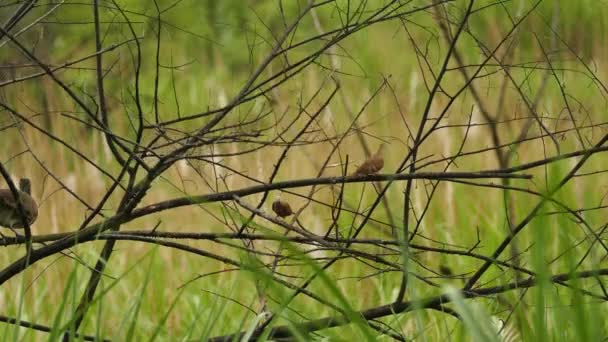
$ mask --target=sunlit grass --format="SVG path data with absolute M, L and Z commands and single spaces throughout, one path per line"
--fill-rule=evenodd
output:
M 175 250 L 134 242 L 118 242 L 98 292 L 102 297 L 90 308 L 80 332 L 106 338 L 139 340 L 157 336 L 159 340 L 199 339 L 234 332 L 254 325 L 257 316 L 241 305 L 260 311 L 257 283 L 269 280 L 256 272 L 232 270 L 228 265 Z M 393 172 L 406 152 L 407 133 L 401 115 L 414 124 L 424 108 L 427 95 L 413 58 L 406 57 L 403 51 L 411 48 L 393 25 L 383 24 L 344 42 L 346 50 L 358 51 L 357 64 L 344 59 L 344 72 L 355 76 L 341 76 L 345 100 L 334 101 L 319 120 L 332 134 L 341 133 L 349 122 L 349 110 L 359 110 L 386 75 L 395 86 L 396 95 L 382 90 L 359 121 L 366 129 L 371 150 L 380 142 L 374 135 L 391 141 L 385 171 Z M 96 204 L 111 183 L 101 172 L 27 125 L 21 137 L 15 130 L 2 130 L 1 156 L 13 156 L 28 148 L 42 161 L 39 165 L 29 153 L 18 155 L 6 164 L 15 176 L 26 175 L 34 178 L 33 192 L 40 205 L 40 216 L 34 227 L 35 234 L 75 231 L 88 213 L 86 207 L 63 189 L 55 180 L 45 176 L 44 166 L 89 204 Z M 94 266 L 102 242 L 86 243 L 65 252 L 75 258 L 57 256 L 38 263 L 0 287 L 0 302 L 4 315 L 55 327 L 58 333 L 69 324 L 90 273 L 84 265 Z M 516 328 L 525 340 L 595 340 L 605 334 L 605 327 L 594 326 L 592 317 L 605 317 L 606 309 L 568 289 L 543 282 L 538 288 L 504 293 L 502 300 L 487 298 L 475 302 Z M 430 239 L 462 246 L 474 246 L 480 233 L 483 243 L 475 252 L 486 255 L 492 252 L 508 232 L 501 190 L 441 183 L 420 229 L 421 236 L 413 242 L 433 245 Z M 181 116 L 226 104 L 249 74 L 244 55 L 238 55 L 240 38 L 232 31 L 221 33 L 224 45 L 199 47 L 183 43 L 177 34 L 166 44 L 177 64 L 192 60 L 198 61 L 175 73 Z M 31 115 L 44 111 L 58 111 L 50 118 L 52 132 L 78 148 L 101 167 L 116 175 L 118 169 L 101 135 L 61 116 L 58 112 L 80 115 L 65 94 L 49 92 L 50 80 L 26 82 L 6 91 L 16 109 Z M 376 270 L 351 261 L 339 261 L 311 286 L 312 291 L 345 309 L 361 310 L 394 300 L 399 284 L 399 275 L 393 272 L 369 277 Z M 541 268 L 546 259 L 587 234 L 561 216 L 548 216 L 537 219 L 516 240 L 520 249 L 531 248 L 530 267 L 545 276 L 574 266 L 581 256 L 579 249 L 554 263 L 550 269 Z M 178 231 L 221 232 L 227 228 L 211 216 L 224 213 L 217 203 L 175 209 L 130 222 L 121 229 L 153 229 Z M 397 322 L 403 333 L 411 338 L 468 340 L 487 327 L 470 328 L 441 313 L 419 311 L 386 318 L 381 321 Z M 176 197 L 202 194 L 213 191 L 189 165 L 177 164 L 156 182 L 141 206 Z M 297 323 L 306 318 L 320 318 L 336 312 L 302 295 L 289 302 L 290 290 L 271 285 L 266 289 L 272 310 L 282 313 L 275 324 Z M 454 279 L 439 278 L 413 262 L 411 273 L 430 277 L 440 285 L 458 286 L 482 262 L 468 258 L 453 258 L 429 252 L 412 251 L 419 263 L 435 271 L 442 264 L 454 270 Z M 327 143 L 294 148 L 277 180 L 316 177 L 321 160 L 331 149 Z M 294 116 L 301 97 L 311 96 L 324 79 L 324 69 L 313 66 L 277 92 L 277 108 Z M 134 118 L 134 107 L 126 87 L 133 81 L 125 77 L 108 79 L 112 126 L 122 133 L 130 132 L 129 117 Z M 597 205 L 602 174 L 576 179 L 557 194 L 559 200 L 576 208 Z M 568 91 L 584 103 L 589 119 L 581 113 L 581 124 L 604 121 L 605 100 L 583 78 L 568 80 Z M 280 150 L 272 148 L 223 161 L 259 179 L 266 179 Z M 419 153 L 434 160 L 457 152 L 465 129 L 442 129 Z M 330 208 L 314 204 L 305 209 L 300 220 L 315 233 L 321 234 L 330 220 Z M 372 339 L 376 333 L 360 321 L 351 326 L 329 329 L 322 334 L 340 340 Z M 486 154 L 459 158 L 449 171 L 473 171 L 497 168 L 495 156 Z M 347 205 L 369 207 L 376 194 L 371 184 L 348 184 L 345 192 Z M 522 144 L 512 159 L 513 164 L 539 160 L 545 151 L 555 152 L 548 138 L 544 147 L 536 141 Z M 169 71 L 163 70 L 160 87 L 162 119 L 174 118 L 176 111 Z M 0 340 L 44 340 L 48 335 L 0 324 Z M 513 181 L 514 185 L 545 191 L 544 172 L 563 174 L 573 165 L 571 161 L 560 162 L 560 171 L 537 169 L 524 172 L 536 175 L 535 182 Z M 347 137 L 340 152 L 351 160 L 350 171 L 366 157 L 356 136 Z M 443 293 L 442 287 L 431 287 L 412 277 L 406 300 L 423 298 Z M 402 224 L 403 183 L 395 183 L 387 195 L 395 222 Z M 449 111 L 449 124 L 466 124 L 473 102 L 467 95 Z M 579 48 L 595 52 L 600 77 L 605 69 L 601 20 L 594 20 L 596 44 Z M 191 241 L 187 244 L 242 261 L 246 256 L 214 242 Z M 552 116 L 563 107 L 559 88 L 548 86 L 542 112 Z M 541 199 L 513 193 L 516 223 Z M 490 145 L 485 127 L 474 127 L 471 131 L 464 152 Z M 513 281 L 512 273 L 492 267 L 479 284 L 496 285 Z M 484 90 L 489 106 L 495 106 L 501 76 L 496 75 L 477 85 Z M 527 111 L 511 88 L 503 104 L 514 117 L 527 117 Z M 92 93 L 94 89 L 94 74 L 71 70 L 61 77 L 77 80 Z M 23 247 L 6 247 L 0 255 L 2 266 L 24 255 Z M 360 237 L 390 238 L 385 226 L 367 225 Z M 413 206 L 420 213 L 425 205 L 425 183 L 416 182 Z M 217 191 L 246 187 L 255 183 L 232 175 Z M 304 257 L 302 266 L 283 270 L 299 276 L 309 276 L 318 271 Z M 501 133 L 505 142 L 515 137 L 524 120 L 505 125 Z M 142 88 L 147 120 L 152 120 L 152 86 Z M 585 213 L 585 219 L 595 226 L 604 222 L 605 209 Z M 103 215 L 114 215 L 122 193 L 119 189 L 104 208 Z M 362 220 L 345 213 L 338 223 L 345 232 Z M 539 52 L 532 47 L 516 50 L 522 60 L 538 60 Z M 560 146 L 565 153 L 579 146 L 574 135 L 569 132 Z M 445 89 L 455 90 L 463 83 L 457 72 L 452 70 Z M 208 181 L 214 179 L 213 168 L 201 162 L 193 164 Z M 148 86 L 153 80 L 153 60 L 147 60 L 142 78 Z M 584 169 L 605 169 L 606 160 L 597 155 Z M 584 261 L 585 270 L 603 262 L 600 255 L 592 255 Z M 334 189 L 325 188 L 314 198 L 330 203 Z M 465 301 L 456 305 L 473 316 L 480 314 Z M 304 204 L 306 200 L 285 193 L 295 208 Z M 227 144 L 216 147 L 221 152 L 235 152 L 240 146 Z M 175 127 L 183 129 L 200 125 L 208 119 L 200 119 Z M 40 115 L 30 119 L 45 128 L 50 119 Z M 388 222 L 386 211 L 379 207 L 373 218 Z M 447 102 L 445 97 L 432 105 L 434 116 Z M 530 77 L 528 89 L 531 97 L 540 78 Z M 532 300 L 518 302 L 521 292 L 530 290 Z M 503 29 L 492 25 L 487 34 L 499 37 Z M 592 280 L 580 280 L 580 287 L 597 287 Z M 324 175 L 339 175 L 339 166 L 326 170 Z M 76 44 L 80 50 L 90 49 L 90 41 Z M 257 204 L 260 196 L 246 197 L 247 202 Z M 265 104 L 260 101 L 243 108 L 260 108 Z M 423 170 L 442 171 L 443 163 Z M 368 46 L 371 40 L 384 47 L 379 50 Z M 38 93 L 46 94 L 46 109 L 41 102 Z M 130 65 L 120 65 L 121 72 L 128 74 Z M 256 223 L 265 227 L 272 224 L 258 218 Z M 310 189 L 296 189 L 297 194 L 306 195 Z M 563 209 L 547 204 L 546 211 Z M 190 283 L 191 279 L 204 274 L 211 274 Z M 153 52 L 153 45 L 145 45 L 145 51 Z M 474 112 L 474 123 L 483 120 Z M 260 243 L 276 249 L 276 243 Z M 550 122 L 552 127 L 560 127 L 560 122 Z M 525 72 L 514 70 L 520 78 Z

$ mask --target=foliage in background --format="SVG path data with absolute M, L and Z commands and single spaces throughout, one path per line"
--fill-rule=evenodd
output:
M 606 96 L 606 5 L 590 1 L 318 1 L 315 8 L 301 1 L 117 1 L 88 3 L 20 1 L 0 5 L 0 163 L 16 177 L 31 176 L 41 216 L 32 228 L 34 250 L 27 249 L 25 238 L 8 238 L 0 262 L 0 318 L 15 323 L 0 325 L 3 339 L 55 339 L 64 334 L 119 340 L 217 340 L 292 337 L 298 340 L 326 337 L 341 340 L 407 339 L 504 340 L 598 340 L 606 337 L 608 327 L 594 318 L 605 316 L 606 192 L 605 176 Z M 353 178 L 348 176 L 383 142 L 388 144 L 382 174 Z M 278 198 L 289 201 L 297 214 L 284 220 L 272 215 L 271 202 Z M 407 173 L 436 172 L 429 176 L 408 180 Z M 96 37 L 104 50 L 96 67 Z M 14 16 L 25 7 L 26 16 Z

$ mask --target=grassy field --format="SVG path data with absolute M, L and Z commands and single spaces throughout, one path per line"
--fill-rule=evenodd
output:
M 269 128 L 250 142 L 208 144 L 194 151 L 209 158 L 178 161 L 153 183 L 138 208 L 174 198 L 240 189 L 258 184 L 232 170 L 266 182 L 286 144 L 279 143 L 240 156 L 212 157 L 247 150 L 282 133 L 283 143 L 294 137 L 302 126 L 288 124 L 323 110 L 302 140 L 310 143 L 292 146 L 274 182 L 340 174 L 348 155 L 350 172 L 383 142 L 388 143 L 383 172 L 394 173 L 413 143 L 408 129 L 416 130 L 429 99 L 429 88 L 449 48 L 430 10 L 371 25 L 352 35 L 265 96 L 236 107 L 222 124 L 238 125 L 256 113 L 272 112 L 245 129 Z M 291 243 L 255 240 L 256 255 L 244 252 L 242 240 L 217 239 L 213 241 L 167 239 L 240 262 L 241 268 L 168 247 L 133 241 L 118 241 L 79 333 L 115 340 L 201 340 L 252 328 L 264 319 L 262 293 L 269 312 L 277 314 L 271 326 L 298 323 L 337 314 L 335 310 L 304 295 L 291 298 L 293 291 L 270 280 L 270 273 L 255 268 L 274 259 L 268 253 L 281 247 L 292 259 L 275 270 L 283 279 L 298 284 L 310 276 L 317 275 L 308 290 L 351 314 L 354 323 L 295 338 L 341 340 L 389 340 L 354 313 L 394 301 L 402 275 L 389 267 L 351 257 L 339 261 L 322 273 L 319 267 L 337 252 Z M 602 242 L 608 212 L 605 207 L 607 159 L 602 151 L 591 158 L 571 181 L 554 195 L 516 238 L 519 266 L 535 271 L 538 285 L 465 300 L 456 295 L 449 307 L 459 313 L 460 319 L 437 310 L 416 310 L 379 319 L 372 324 L 390 326 L 410 340 L 477 340 L 594 341 L 607 338 L 605 295 L 602 274 L 557 285 L 548 278 L 552 275 L 607 267 Z M 589 1 L 559 3 L 543 1 L 499 52 L 503 65 L 491 60 L 475 83 L 485 105 L 496 114 L 501 142 L 507 144 L 516 140 L 531 117 L 523 97 L 532 101 L 543 88 L 536 110 L 559 141 L 559 151 L 536 123 L 528 133 L 529 140 L 502 148 L 511 152 L 510 167 L 592 147 L 606 132 L 606 91 L 600 86 L 607 77 L 607 6 Z M 116 177 L 120 170 L 101 132 L 91 128 L 82 110 L 49 76 L 13 83 L 12 78 L 38 72 L 12 43 L 0 44 L 0 68 L 0 73 L 0 101 L 28 118 L 29 122 L 19 122 L 5 108 L 0 113 L 0 160 L 15 178 L 30 176 L 40 213 L 32 229 L 34 236 L 77 231 L 90 211 L 84 204 L 97 205 L 113 182 L 100 169 Z M 161 122 L 224 106 L 235 96 L 285 27 L 277 1 L 158 2 L 162 12 L 158 104 Z M 489 256 L 509 233 L 509 219 L 518 224 L 580 159 L 570 158 L 523 171 L 534 180 L 512 180 L 509 184 L 538 194 L 496 188 L 500 180 L 486 181 L 483 186 L 451 182 L 414 182 L 411 207 L 415 214 L 425 213 L 410 247 L 410 278 L 405 300 L 423 300 L 461 287 L 484 261 L 466 256 L 429 251 L 428 247 L 464 250 L 474 247 L 477 255 Z M 86 242 L 40 261 L 0 286 L 0 314 L 54 328 L 52 334 L 0 323 L 1 340 L 57 340 L 70 324 L 104 242 Z M 148 124 L 154 123 L 158 15 L 150 1 L 122 1 L 124 13 L 101 6 L 104 47 L 133 38 L 123 16 L 130 19 L 141 44 L 140 92 L 135 93 L 136 47 L 130 42 L 104 55 L 107 103 L 112 130 L 125 139 L 136 139 L 138 95 Z M 419 171 L 446 171 L 447 157 L 458 154 L 449 172 L 491 170 L 501 167 L 494 152 L 489 129 L 470 90 L 465 90 L 452 103 L 436 130 L 418 151 Z M 55 66 L 94 53 L 95 43 L 91 5 L 64 4 L 19 38 L 43 61 Z M 173 232 L 226 233 L 246 222 L 249 213 L 231 201 L 184 206 L 142 217 L 122 225 L 121 231 L 154 229 Z M 482 43 L 493 48 L 532 4 L 524 1 L 499 3 L 476 1 L 468 27 Z M 307 230 L 322 236 L 326 233 L 339 185 L 320 185 L 309 204 L 310 187 L 295 188 L 281 194 L 295 209 L 306 205 L 298 219 Z M 405 182 L 394 182 L 386 194 L 386 205 L 377 208 L 359 238 L 391 240 L 391 222 L 402 228 Z M 335 6 L 322 6 L 303 20 L 291 43 L 340 27 L 347 1 L 337 1 Z M 95 59 L 89 59 L 56 73 L 91 107 L 96 96 Z M 429 127 L 451 99 L 447 96 L 466 84 L 453 59 L 430 109 Z M 373 182 L 344 185 L 344 206 L 365 213 L 377 197 Z M 475 285 L 484 289 L 516 281 L 515 270 L 493 265 Z M 321 39 L 273 61 L 262 75 L 262 79 L 322 46 Z M 465 33 L 457 44 L 467 64 L 474 66 L 483 61 L 481 44 Z M 166 135 L 176 140 L 210 121 L 205 117 L 170 125 Z M 399 245 L 392 249 L 368 244 L 360 250 L 400 264 Z M 0 264 L 2 268 L 24 255 L 23 245 L 1 247 Z M 337 222 L 337 230 L 346 235 L 364 219 L 345 211 Z M 125 192 L 116 191 L 93 223 L 114 215 Z M 260 232 L 282 236 L 281 228 L 258 216 L 252 224 Z M 468 2 L 454 1 L 446 7 L 453 20 L 461 19 Z M 293 20 L 306 2 L 283 2 L 285 18 Z M 346 135 L 326 168 L 321 165 L 341 136 Z M 337 79 L 341 86 L 329 105 L 322 108 Z M 370 1 L 361 17 L 388 1 Z M 15 9 L 0 4 L 1 23 Z M 262 209 L 268 212 L 279 191 L 273 191 Z M 257 193 L 242 199 L 255 206 L 263 196 Z M 504 80 L 506 64 L 518 87 Z M 546 55 L 550 55 L 555 73 L 546 73 Z M 510 263 L 513 250 L 507 250 L 498 259 Z M 551 20 L 556 20 L 559 39 L 550 33 Z M 52 7 L 45 4 L 32 12 L 39 16 Z M 149 129 L 142 140 L 149 142 L 157 132 Z M 88 162 L 65 146 L 72 146 L 93 162 Z M 427 50 L 417 56 L 412 40 Z M 440 266 L 450 267 L 452 276 L 441 275 Z M 509 218 L 505 206 L 505 195 L 512 210 Z M 358 112 L 357 129 L 349 129 Z M 412 8 L 429 3 L 420 1 L 409 4 Z M 567 208 L 584 217 L 583 223 Z M 338 62 L 340 71 L 329 76 Z M 211 162 L 223 162 L 225 170 Z

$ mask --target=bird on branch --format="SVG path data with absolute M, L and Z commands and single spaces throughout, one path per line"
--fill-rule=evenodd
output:
M 278 199 L 279 200 L 275 200 L 272 204 L 272 209 L 278 217 L 284 218 L 293 214 L 292 208 L 290 206 L 288 202 Z
M 0 226 L 8 228 L 12 230 L 17 235 L 15 228 L 24 228 L 24 223 L 18 209 L 17 201 L 10 189 L 0 189 Z M 27 178 L 22 178 L 19 182 L 19 190 L 18 194 L 21 202 L 27 223 L 30 225 L 35 221 L 38 215 L 38 209 L 36 201 L 31 196 L 31 181 Z
M 383 168 L 384 164 L 384 159 L 383 155 L 384 153 L 385 144 L 381 144 L 376 153 L 371 156 L 362 164 L 361 164 L 353 174 L 353 175 L 357 176 L 366 175 L 372 175 L 376 174 Z
M 451 268 L 445 265 L 441 264 L 440 266 L 439 264 L 439 273 L 444 276 L 449 277 L 453 276 L 453 272 L 452 272 Z

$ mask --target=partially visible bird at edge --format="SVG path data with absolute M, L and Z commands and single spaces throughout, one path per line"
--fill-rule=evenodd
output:
M 361 164 L 353 174 L 357 176 L 366 175 L 372 175 L 376 174 L 383 168 L 384 164 L 384 159 L 383 154 L 385 145 L 383 143 L 378 149 L 378 151 L 367 159 L 363 164 Z
M 8 228 L 12 230 L 16 235 L 15 228 L 24 228 L 23 221 L 18 209 L 17 202 L 10 189 L 0 189 L 0 226 Z M 37 219 L 38 213 L 38 207 L 36 201 L 31 196 L 31 185 L 30 180 L 26 178 L 22 178 L 19 182 L 19 195 L 27 223 L 31 225 Z

